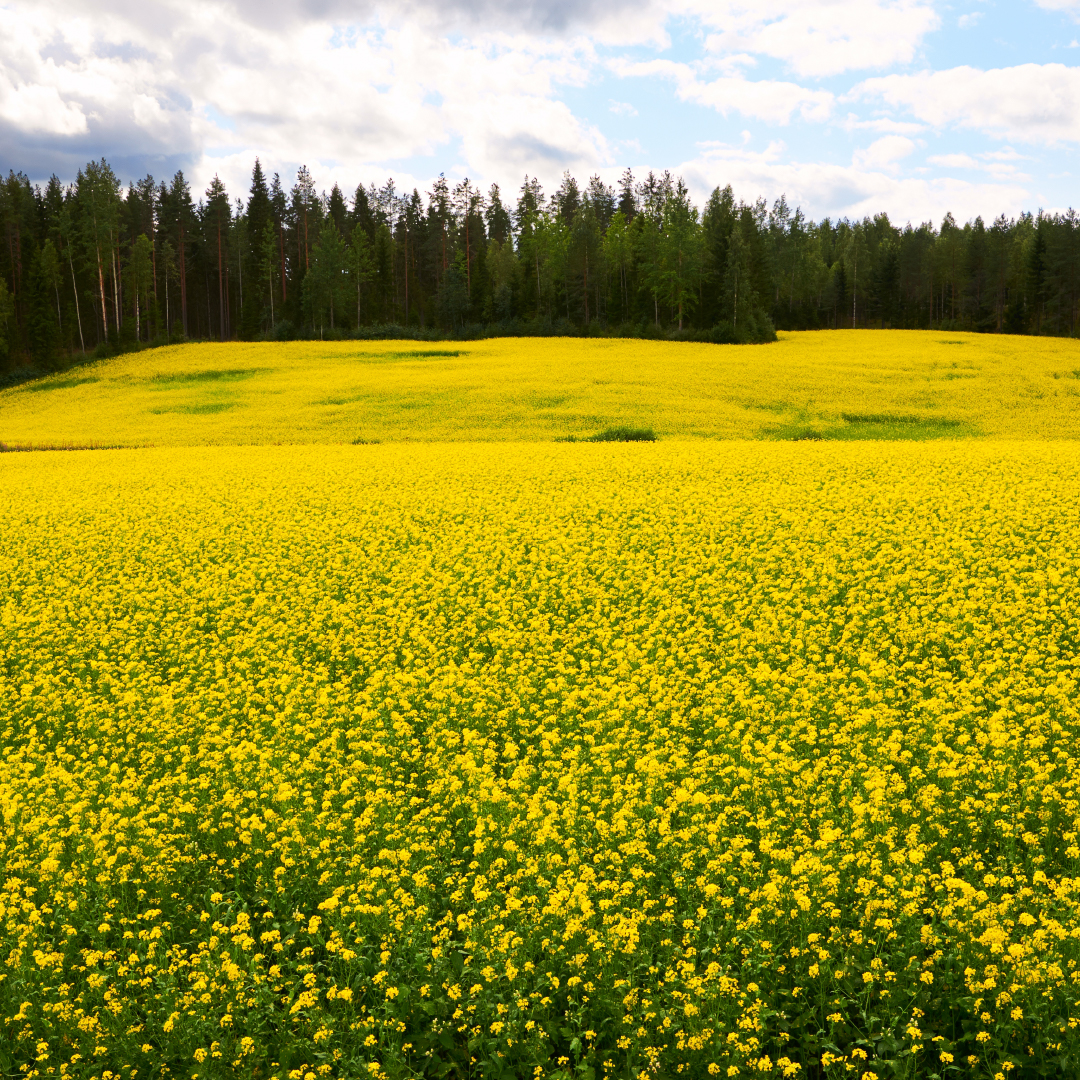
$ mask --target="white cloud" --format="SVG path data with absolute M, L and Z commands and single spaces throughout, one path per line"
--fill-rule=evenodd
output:
M 961 29 L 976 26 L 983 16 L 983 12 L 973 12 L 961 15 L 956 22 Z
M 880 98 L 892 107 L 906 110 L 919 119 L 937 127 L 956 126 L 972 128 L 1019 141 L 1048 143 L 1080 140 L 1080 69 L 1059 64 L 1030 64 L 984 71 L 964 66 L 936 72 L 925 71 L 914 75 L 895 74 L 866 80 L 853 90 L 852 97 Z
M 759 0 L 755 2 L 702 3 L 696 10 L 703 21 L 717 30 L 706 38 L 706 49 L 718 53 L 743 51 L 782 60 L 800 75 L 822 76 L 869 68 L 884 68 L 911 61 L 922 38 L 940 24 L 932 3 L 922 0 Z
M 394 172 L 404 184 L 414 171 L 436 173 L 451 153 L 479 180 L 502 179 L 528 171 L 551 180 L 566 167 L 584 173 L 613 163 L 613 145 L 559 98 L 563 86 L 585 87 L 600 67 L 597 44 L 664 44 L 670 19 L 684 17 L 708 36 L 708 57 L 696 71 L 683 64 L 653 71 L 673 79 L 679 99 L 772 124 L 826 120 L 833 110 L 832 93 L 782 79 L 748 80 L 741 74 L 761 57 L 780 59 L 798 72 L 820 74 L 907 60 L 936 20 L 931 0 L 395 0 L 165 0 L 118 0 L 90 9 L 80 0 L 11 0 L 0 11 L 0 140 L 39 179 L 54 170 L 69 179 L 87 158 L 106 154 L 125 177 L 148 167 L 161 176 L 182 165 L 200 191 L 217 171 L 233 190 L 245 190 L 254 154 L 287 174 L 302 161 L 314 168 L 319 185 Z M 613 101 L 613 109 L 629 117 L 633 106 Z
M 277 27 L 246 26 L 234 8 L 212 3 L 187 12 L 165 8 L 169 31 L 112 13 L 92 21 L 74 17 L 62 24 L 43 8 L 0 9 L 0 35 L 7 45 L 0 59 L 0 137 L 16 145 L 33 147 L 36 179 L 55 169 L 69 179 L 87 158 L 106 154 L 123 173 L 127 159 L 150 163 L 160 175 L 182 164 L 199 191 L 216 171 L 234 192 L 247 190 L 253 156 L 287 173 L 306 161 L 320 185 L 383 176 L 394 161 L 431 155 L 433 165 L 417 183 L 424 185 L 441 169 L 453 144 L 475 180 L 506 180 L 529 171 L 554 179 L 566 168 L 585 173 L 614 159 L 604 136 L 557 97 L 561 86 L 584 84 L 595 60 L 587 39 L 552 40 L 528 35 L 448 39 L 423 24 L 379 24 L 346 34 L 324 22 L 296 22 L 285 35 Z M 397 169 L 400 178 L 412 180 L 407 169 Z
M 946 168 L 979 169 L 981 164 L 968 154 L 962 153 L 951 153 L 953 154 L 934 155 L 927 158 L 929 163 Z
M 0 76 L 0 116 L 22 129 L 42 132 L 49 135 L 69 136 L 82 134 L 87 131 L 86 117 L 78 104 L 64 101 L 55 86 L 37 85 L 15 85 L 8 77 Z
M 749 80 L 739 76 L 726 76 L 703 82 L 691 65 L 665 60 L 654 60 L 635 63 L 615 62 L 611 67 L 622 76 L 659 76 L 674 80 L 677 96 L 682 100 L 708 106 L 727 116 L 732 111 L 773 124 L 787 125 L 796 113 L 803 119 L 820 122 L 829 119 L 835 97 L 829 91 L 806 88 L 794 83 L 775 80 Z
M 1030 175 L 1019 171 L 1013 161 L 1022 158 L 1011 149 L 997 153 L 991 152 L 980 153 L 977 158 L 965 153 L 955 153 L 932 155 L 926 159 L 929 163 L 940 168 L 982 171 L 1002 180 L 1022 182 L 1031 180 Z
M 962 221 L 980 214 L 989 219 L 1003 212 L 1016 214 L 1028 206 L 1031 193 L 1018 183 L 974 182 L 948 177 L 928 177 L 897 176 L 855 163 L 845 166 L 787 157 L 782 144 L 772 144 L 764 153 L 717 143 L 705 143 L 697 157 L 681 164 L 679 170 L 687 179 L 696 198 L 703 199 L 716 185 L 730 183 L 739 197 L 750 199 L 760 194 L 771 201 L 786 193 L 789 204 L 797 204 L 814 217 L 826 215 L 859 218 L 873 215 L 887 208 L 893 222 L 940 220 L 948 210 Z
M 164 118 L 164 111 L 156 98 L 146 94 L 137 94 L 132 105 L 132 110 L 136 121 L 140 126 L 149 130 L 153 130 L 160 127 Z
M 867 147 L 856 151 L 853 156 L 853 165 L 863 169 L 883 169 L 892 173 L 898 172 L 899 161 L 911 154 L 915 147 L 915 142 L 901 135 L 886 135 L 876 140 Z
M 562 98 L 569 85 L 594 94 L 594 116 L 637 114 L 601 76 L 666 80 L 657 90 L 670 103 L 674 138 L 694 112 L 678 102 L 706 107 L 736 123 L 709 122 L 733 140 L 744 122 L 756 135 L 736 149 L 712 143 L 684 166 L 701 186 L 730 172 L 747 195 L 786 190 L 816 212 L 872 212 L 886 206 L 902 215 L 949 203 L 959 215 L 984 196 L 1000 210 L 1024 195 L 1011 146 L 995 159 L 978 154 L 982 185 L 912 175 L 913 140 L 931 126 L 976 126 L 1014 140 L 1070 140 L 1080 136 L 1080 91 L 1075 68 L 1034 64 L 992 73 L 968 68 L 865 80 L 850 95 L 812 83 L 812 77 L 911 63 L 928 32 L 941 25 L 931 0 L 400 0 L 392 6 L 382 0 L 112 0 L 99 8 L 69 0 L 8 0 L 0 14 L 0 140 L 13 164 L 40 180 L 54 170 L 67 179 L 89 158 L 107 155 L 125 180 L 150 168 L 159 178 L 182 166 L 200 192 L 217 171 L 233 194 L 246 194 L 254 155 L 288 180 L 301 161 L 311 166 L 320 189 L 395 176 L 399 188 L 427 188 L 434 173 L 511 183 L 528 171 L 549 186 L 566 169 L 616 178 L 625 157 L 646 158 L 637 142 L 612 142 Z M 792 160 L 769 126 L 798 132 L 798 124 L 831 124 L 870 144 L 854 152 L 849 166 Z M 663 45 L 676 18 L 695 29 L 704 47 L 696 62 L 608 60 L 602 46 Z M 767 79 L 747 77 L 770 60 Z M 654 157 L 636 168 L 674 166 Z M 837 101 L 856 111 L 837 118 Z M 772 75 L 781 64 L 793 74 Z
M 849 113 L 842 123 L 842 127 L 848 132 L 864 130 L 890 134 L 909 135 L 918 134 L 926 130 L 926 124 L 904 121 L 899 121 L 887 118 L 875 118 L 863 120 L 853 113 Z

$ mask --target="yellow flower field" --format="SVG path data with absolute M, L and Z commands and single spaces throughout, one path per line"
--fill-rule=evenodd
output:
M 1074 1076 L 1080 1069 L 1080 714 L 1078 706 L 1080 443 L 971 440 L 918 442 L 662 442 L 650 445 L 483 444 L 166 448 L 0 456 L 3 499 L 0 808 L 0 1065 L 5 1076 L 342 1078 L 1003 1077 Z M 873 391 L 892 408 L 940 410 L 989 434 L 1069 432 L 1064 373 L 1073 343 L 1034 341 L 1022 376 L 1005 340 L 986 339 L 973 404 L 902 363 L 834 388 L 829 403 Z M 147 417 L 123 413 L 108 380 L 49 394 L 3 396 L 4 439 L 141 441 Z M 640 389 L 627 374 L 581 428 L 628 420 L 685 432 L 704 422 L 670 393 L 660 413 L 630 410 L 662 376 Z M 460 421 L 464 438 L 486 405 L 460 417 L 420 408 L 414 421 L 370 407 L 370 435 L 426 438 Z M 235 413 L 161 414 L 158 440 L 242 438 Z M 276 385 L 297 395 L 304 346 L 245 400 L 253 418 L 264 417 Z M 562 422 L 508 416 L 493 438 L 546 437 Z M 995 364 L 1045 395 L 1009 408 Z M 314 414 L 296 440 L 355 430 Z M 392 366 L 357 370 L 357 383 L 406 378 Z M 803 347 L 793 339 L 761 351 L 762 364 Z M 822 357 L 791 369 L 822 386 Z M 122 362 L 192 368 L 190 355 Z M 552 363 L 571 365 L 579 343 L 566 342 Z M 468 347 L 497 363 L 499 342 Z
M 1080 342 L 1066 339 L 935 332 L 871 330 L 783 333 L 779 342 L 762 346 L 724 346 L 632 340 L 510 339 L 464 342 L 321 342 L 187 345 L 129 355 L 0 392 L 0 444 L 41 446 L 153 446 L 378 441 L 537 441 L 587 436 L 612 426 L 650 427 L 662 438 L 753 438 L 926 439 L 982 435 L 1000 438 L 1080 438 Z

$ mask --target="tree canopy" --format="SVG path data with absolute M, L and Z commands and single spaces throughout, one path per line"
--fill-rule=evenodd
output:
M 231 196 L 217 176 L 204 193 L 193 193 L 182 171 L 162 183 L 149 176 L 123 185 L 106 160 L 89 163 L 68 186 L 54 176 L 43 188 L 15 171 L 0 183 L 0 208 L 7 240 L 0 251 L 0 363 L 46 367 L 70 353 L 164 340 L 365 336 L 378 334 L 575 333 L 706 338 L 717 341 L 770 340 L 776 328 L 903 327 L 1075 336 L 1080 298 L 1080 234 L 1076 212 L 997 218 L 896 225 L 884 213 L 858 220 L 812 220 L 785 200 L 742 202 L 729 187 L 717 188 L 699 210 L 681 179 L 666 172 L 635 178 L 628 169 L 614 189 L 596 175 L 582 183 L 568 173 L 548 197 L 535 178 L 525 177 L 513 199 L 496 183 L 485 192 L 467 178 L 453 184 L 440 174 L 427 193 L 398 191 L 393 181 L 319 194 L 309 169 L 302 167 L 290 189 L 256 159 L 245 200 Z

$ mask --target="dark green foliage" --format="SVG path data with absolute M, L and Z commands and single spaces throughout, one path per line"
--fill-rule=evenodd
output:
M 190 404 L 181 404 L 156 408 L 150 410 L 153 414 L 158 415 L 170 413 L 176 413 L 194 415 L 214 414 L 230 410 L 237 407 L 236 402 L 213 401 Z
M 810 424 L 799 422 L 770 425 L 761 431 L 762 437 L 773 440 L 796 441 L 819 441 L 828 440 L 851 441 L 877 440 L 886 441 L 922 441 L 930 439 L 961 438 L 979 434 L 978 430 L 972 425 L 948 418 L 885 414 L 863 414 L 843 413 L 839 422 L 830 425 Z
M 27 333 L 30 357 L 35 366 L 46 371 L 56 368 L 59 362 L 60 331 L 57 309 L 53 302 L 52 290 L 43 251 L 39 250 L 34 256 L 27 280 L 26 305 L 28 310 Z M 51 250 L 51 245 L 44 251 Z
M 652 429 L 624 427 L 616 427 L 607 429 L 584 440 L 588 442 L 650 442 L 657 441 L 657 437 Z
M 97 376 L 81 377 L 74 376 L 65 378 L 36 382 L 26 386 L 22 392 L 39 393 L 71 388 L 84 384 L 98 382 Z
M 572 443 L 581 442 L 599 443 L 614 442 L 653 442 L 658 441 L 658 437 L 651 428 L 634 428 L 626 426 L 619 426 L 579 439 L 572 435 L 561 438 L 555 441 Z
M 699 214 L 681 179 L 666 172 L 637 180 L 627 169 L 615 190 L 595 175 L 583 184 L 568 173 L 549 198 L 534 178 L 526 178 L 512 207 L 494 184 L 485 195 L 467 179 L 452 186 L 440 175 L 427 194 L 397 191 L 393 182 L 319 195 L 312 173 L 302 166 L 290 191 L 256 159 L 246 204 L 234 199 L 217 178 L 197 203 L 182 172 L 166 184 L 148 177 L 124 185 L 103 159 L 88 164 L 68 187 L 54 176 L 42 190 L 14 171 L 0 183 L 0 209 L 8 242 L 0 247 L 0 363 L 9 373 L 48 372 L 83 357 L 184 340 L 259 339 L 467 340 L 496 336 L 621 336 L 731 344 L 774 342 L 777 330 L 877 326 L 1075 336 L 1080 315 L 1080 219 L 1075 212 L 1006 218 L 897 227 L 883 214 L 857 221 L 809 220 L 785 201 L 742 203 L 730 187 L 715 190 Z
M 250 378 L 268 369 L 262 368 L 245 369 L 213 370 L 191 373 L 183 373 L 167 374 L 152 376 L 148 381 L 157 389 L 168 389 L 174 386 L 185 386 L 193 383 L 210 382 L 229 382 L 238 381 Z
M 246 234 L 244 239 L 252 241 L 243 245 L 244 249 L 239 255 L 243 271 L 249 282 L 249 302 L 243 305 L 240 323 L 240 336 L 247 340 L 252 340 L 259 334 L 267 317 L 271 302 L 269 295 L 261 295 L 256 288 L 256 282 L 273 269 L 273 260 L 269 268 L 264 267 L 266 246 L 270 248 L 270 256 L 274 255 L 274 224 L 271 218 L 272 212 L 271 196 L 259 159 L 256 157 L 246 212 Z M 263 240 L 269 236 L 269 244 L 264 245 Z

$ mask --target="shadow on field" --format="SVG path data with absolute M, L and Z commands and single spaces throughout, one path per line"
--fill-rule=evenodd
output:
M 220 401 L 216 402 L 207 402 L 160 407 L 149 410 L 153 415 L 161 415 L 171 413 L 193 415 L 203 415 L 220 413 L 238 407 L 238 403 Z
M 234 382 L 248 379 L 273 370 L 272 368 L 252 368 L 248 369 L 234 369 L 212 370 L 188 373 L 165 373 L 153 375 L 137 381 L 147 384 L 154 390 L 167 390 L 175 388 L 185 388 L 195 384 L 207 383 Z
M 579 438 L 573 435 L 559 437 L 554 441 L 571 443 L 584 442 L 593 443 L 616 442 L 655 442 L 659 439 L 651 428 L 614 427 L 592 435 Z
M 972 437 L 981 434 L 976 427 L 963 421 L 948 418 L 907 416 L 903 415 L 842 413 L 838 423 L 799 421 L 781 425 L 771 425 L 760 430 L 759 437 L 770 440 L 793 441 L 921 441 L 935 439 L 951 439 Z

